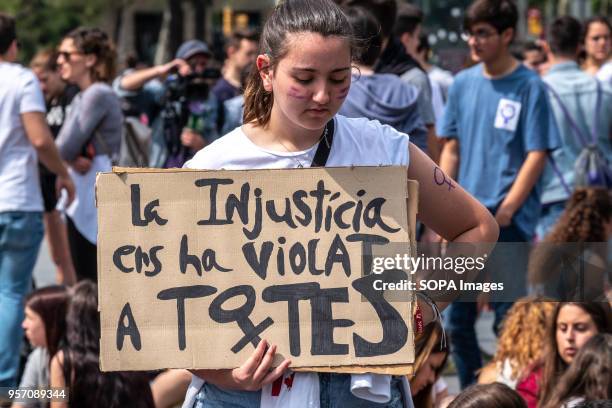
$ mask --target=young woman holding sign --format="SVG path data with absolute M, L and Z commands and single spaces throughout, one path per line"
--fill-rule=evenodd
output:
M 342 166 L 363 166 L 396 165 L 407 167 L 408 178 L 419 181 L 419 219 L 451 242 L 479 243 L 497 241 L 498 227 L 489 212 L 452 180 L 443 174 L 425 154 L 409 142 L 408 136 L 378 122 L 365 119 L 349 119 L 336 115 L 348 92 L 351 80 L 351 63 L 356 51 L 350 25 L 341 9 L 329 0 L 287 0 L 278 5 L 264 26 L 260 44 L 260 53 L 245 92 L 244 124 L 199 152 L 185 167 L 199 169 L 252 169 L 308 167 L 313 165 Z M 232 370 L 196 370 L 184 407 L 216 407 L 237 406 L 244 407 L 277 406 L 340 407 L 402 407 L 410 401 L 402 401 L 401 380 L 385 375 L 364 375 L 297 373 L 291 379 L 293 399 L 299 394 L 298 402 L 282 399 L 287 387 L 281 385 L 280 394 L 272 391 L 272 383 L 286 371 L 290 364 L 289 359 L 271 369 L 277 347 L 263 340 L 242 366 Z M 426 324 L 434 320 L 437 314 L 431 302 L 422 298 L 418 301 Z

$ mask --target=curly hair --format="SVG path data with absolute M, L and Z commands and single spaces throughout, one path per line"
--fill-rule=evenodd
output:
M 567 204 L 564 212 L 551 232 L 545 239 L 548 242 L 556 243 L 575 242 L 603 242 L 607 241 L 607 237 L 605 224 L 609 221 L 612 215 L 612 191 L 605 188 L 597 187 L 588 187 L 586 188 L 579 188 L 574 191 Z
M 104 31 L 98 28 L 79 27 L 68 33 L 65 38 L 72 39 L 77 50 L 84 54 L 95 55 L 97 58 L 96 64 L 92 67 L 92 77 L 95 82 L 109 82 L 115 77 L 116 71 L 116 62 L 117 56 L 114 43 L 112 41 Z
M 510 363 L 512 379 L 518 379 L 525 375 L 529 369 L 541 359 L 542 351 L 546 338 L 546 328 L 555 308 L 556 303 L 547 299 L 535 297 L 527 297 L 518 300 L 508 312 L 503 323 L 498 342 L 497 350 L 490 364 L 502 364 L 506 360 Z

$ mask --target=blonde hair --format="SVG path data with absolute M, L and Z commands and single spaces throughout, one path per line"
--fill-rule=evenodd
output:
M 518 300 L 511 308 L 505 318 L 499 338 L 497 350 L 490 364 L 502 364 L 506 360 L 510 363 L 512 379 L 518 379 L 542 358 L 544 346 L 546 342 L 547 327 L 557 303 L 543 298 L 527 297 Z

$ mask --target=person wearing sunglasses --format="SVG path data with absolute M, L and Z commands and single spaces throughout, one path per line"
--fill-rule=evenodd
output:
M 78 281 L 87 278 L 97 282 L 97 213 L 95 205 L 95 178 L 97 172 L 111 171 L 111 159 L 116 157 L 120 148 L 123 118 L 119 100 L 108 83 L 114 78 L 116 55 L 114 45 L 106 33 L 97 28 L 77 28 L 65 36 L 59 45 L 57 62 L 62 79 L 78 86 L 80 91 L 73 99 L 70 110 L 56 140 L 62 158 L 70 163 L 70 171 L 77 185 L 77 200 L 66 209 L 67 214 L 68 240 Z

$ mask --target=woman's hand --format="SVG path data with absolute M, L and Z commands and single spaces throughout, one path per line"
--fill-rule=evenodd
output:
M 83 174 L 87 173 L 90 169 L 92 165 L 92 161 L 89 159 L 85 157 L 80 156 L 70 163 L 70 166 L 76 171 L 81 174 Z
M 232 370 L 191 370 L 192 373 L 213 384 L 222 388 L 250 391 L 255 391 L 259 390 L 264 386 L 273 382 L 284 373 L 291 363 L 287 358 L 277 367 L 271 370 L 271 366 L 273 362 L 276 350 L 276 345 L 268 346 L 267 340 L 262 340 L 258 345 L 250 357 L 239 367 Z
M 205 147 L 206 143 L 203 137 L 198 133 L 188 128 L 184 128 L 181 135 L 181 143 L 185 146 L 193 150 L 198 151 Z

